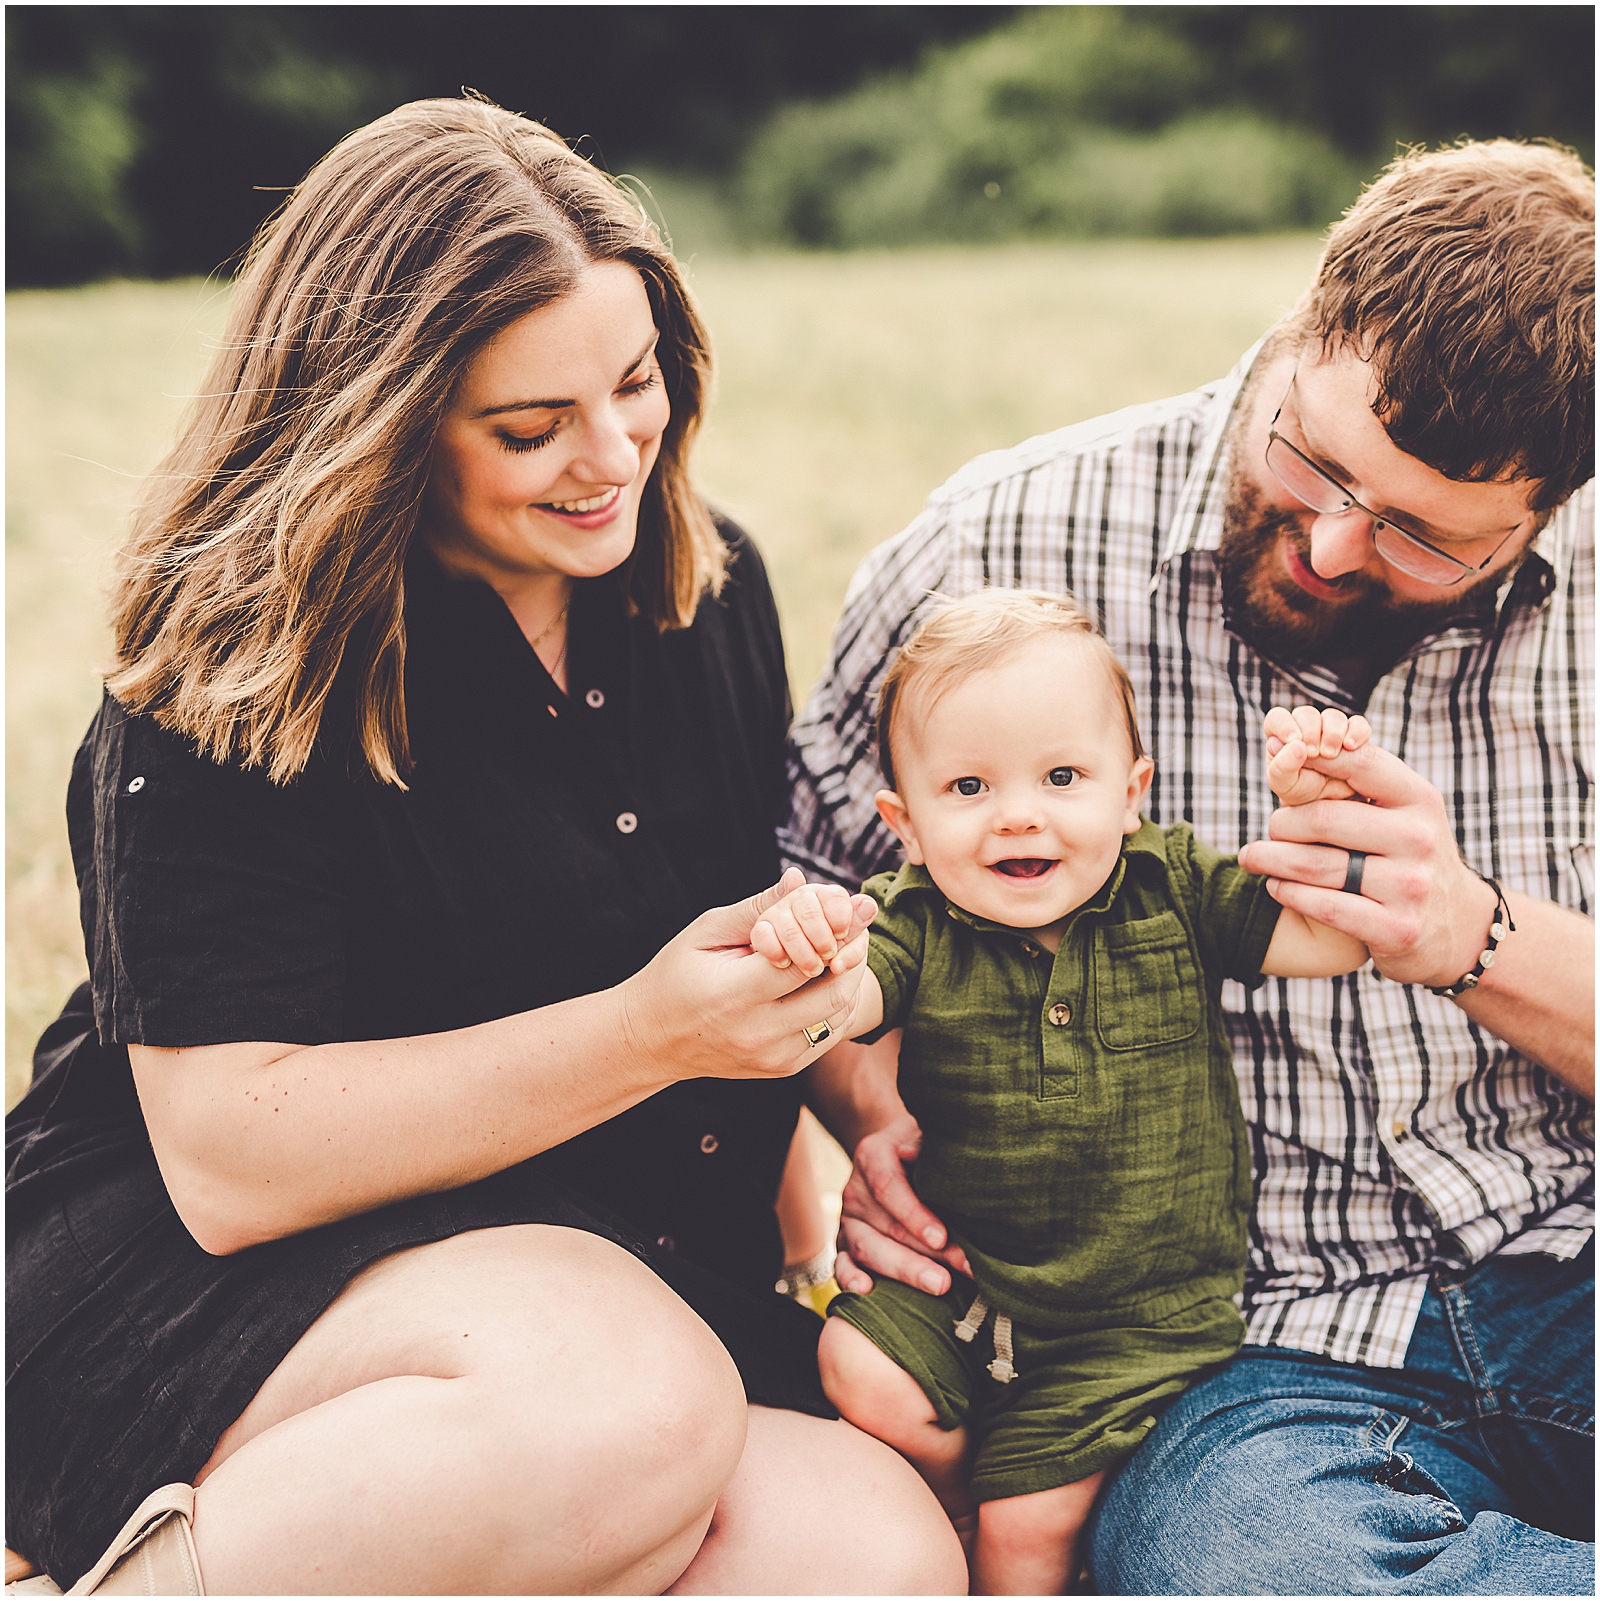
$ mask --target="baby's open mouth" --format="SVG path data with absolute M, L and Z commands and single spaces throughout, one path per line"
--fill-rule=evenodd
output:
M 1053 859 L 1035 858 L 1012 858 L 999 861 L 990 865 L 993 870 L 1015 878 L 1039 878 L 1049 872 L 1056 864 Z

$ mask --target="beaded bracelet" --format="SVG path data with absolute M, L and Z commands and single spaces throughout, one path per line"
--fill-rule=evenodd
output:
M 834 1252 L 827 1248 L 805 1263 L 785 1265 L 783 1277 L 778 1280 L 774 1287 L 777 1293 L 795 1297 L 812 1288 L 826 1284 L 833 1277 Z
M 1444 997 L 1454 997 L 1478 986 L 1486 970 L 1494 965 L 1497 947 L 1507 934 L 1515 930 L 1503 892 L 1496 881 L 1480 873 L 1479 877 L 1496 893 L 1496 905 L 1486 945 L 1473 969 L 1466 973 L 1452 985 L 1443 987 L 1427 986 L 1431 993 Z

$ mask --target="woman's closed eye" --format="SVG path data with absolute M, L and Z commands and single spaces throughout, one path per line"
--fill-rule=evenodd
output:
M 498 432 L 497 437 L 502 449 L 515 454 L 527 453 L 540 448 L 549 443 L 555 437 L 560 423 L 555 423 L 542 434 L 532 437 L 527 437 Z
M 1076 782 L 1079 776 L 1076 770 L 1069 767 L 1058 767 L 1050 770 L 1047 776 L 1047 783 L 1054 787 L 1063 788 L 1069 787 Z
M 525 454 L 543 447 L 553 440 L 560 427 L 560 418 L 538 436 L 531 437 L 502 432 L 496 436 L 502 449 L 515 454 Z M 655 388 L 660 382 L 660 368 L 655 368 L 643 377 L 619 387 L 616 393 L 623 399 L 635 398 Z

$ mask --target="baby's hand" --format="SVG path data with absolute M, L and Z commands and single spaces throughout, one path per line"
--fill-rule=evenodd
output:
M 806 977 L 815 977 L 839 956 L 841 948 L 868 926 L 876 912 L 876 904 L 868 895 L 851 895 L 839 886 L 807 884 L 793 890 L 776 904 L 751 928 L 750 946 L 780 971 L 795 965 Z
M 1304 765 L 1310 759 L 1361 749 L 1371 736 L 1370 723 L 1362 716 L 1351 717 L 1331 707 L 1320 712 L 1308 705 L 1289 711 L 1282 707 L 1270 708 L 1263 725 L 1269 759 L 1268 783 L 1285 806 L 1301 806 L 1320 799 L 1347 799 L 1354 793 L 1347 783 L 1312 771 Z

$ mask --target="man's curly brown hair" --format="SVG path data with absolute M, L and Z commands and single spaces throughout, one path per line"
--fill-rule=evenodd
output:
M 1345 344 L 1373 365 L 1380 385 L 1375 411 L 1396 447 L 1455 481 L 1536 480 L 1534 511 L 1558 506 L 1594 473 L 1594 179 L 1574 153 L 1548 144 L 1494 140 L 1399 156 L 1332 229 L 1312 286 L 1278 335 L 1295 343 L 1320 342 L 1326 354 Z

